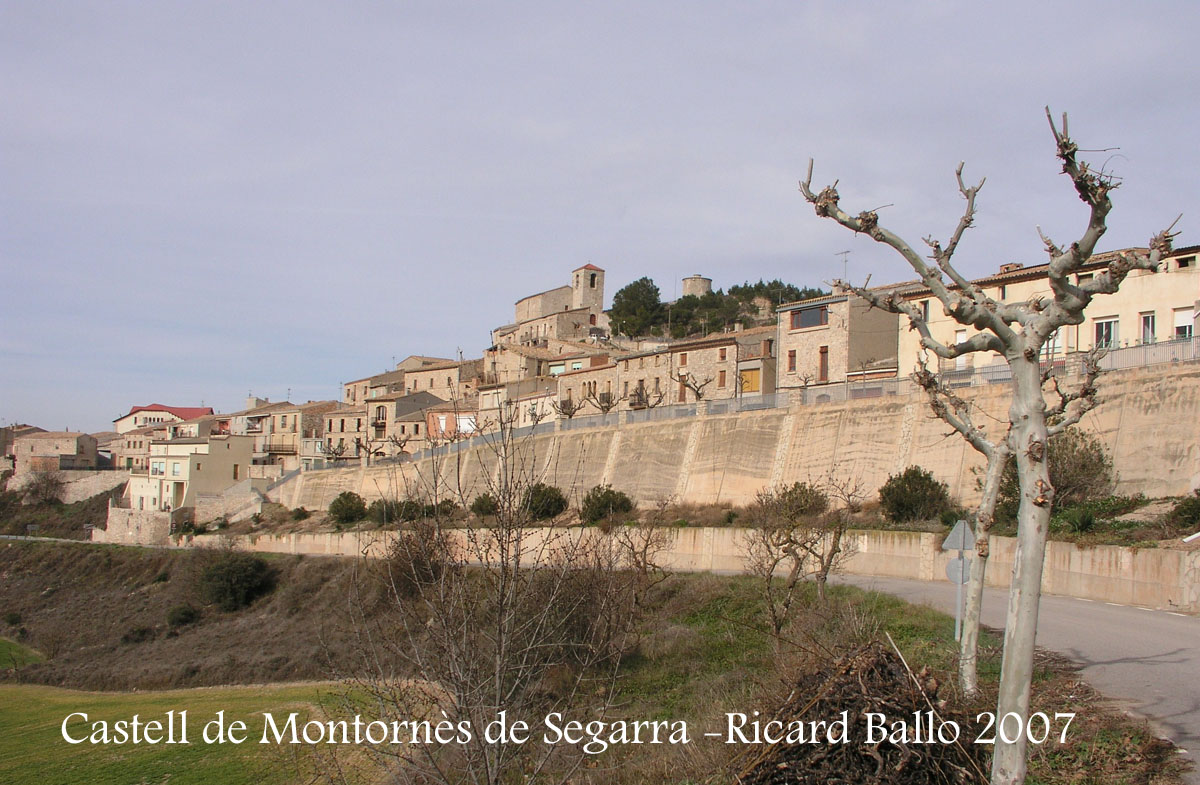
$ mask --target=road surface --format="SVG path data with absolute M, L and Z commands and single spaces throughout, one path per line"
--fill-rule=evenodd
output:
M 1200 758 L 1200 618 L 1174 613 L 1052 595 L 1043 595 L 1039 615 L 1037 645 L 1063 654 L 1083 665 L 1082 677 L 1108 697 L 1121 701 L 1132 711 L 1150 720 L 1164 736 L 1176 743 L 1195 764 Z M 841 575 L 832 580 L 896 595 L 913 603 L 926 603 L 953 614 L 956 587 L 947 581 L 929 582 L 878 577 Z M 982 624 L 1003 630 L 1008 590 L 988 588 L 985 593 Z M 1200 770 L 1193 770 L 1188 781 L 1200 785 Z

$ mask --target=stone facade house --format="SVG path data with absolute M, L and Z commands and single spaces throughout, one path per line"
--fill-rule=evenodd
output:
M 406 372 L 405 379 L 408 393 L 426 392 L 448 401 L 462 400 L 469 397 L 473 397 L 480 383 L 483 367 L 483 359 L 437 364 Z
M 786 390 L 881 376 L 895 377 L 899 320 L 897 316 L 871 307 L 866 301 L 854 295 L 834 294 L 781 305 L 778 309 L 777 340 L 778 353 L 776 389 Z
M 572 271 L 570 284 L 522 298 L 515 305 L 513 323 L 492 330 L 492 346 L 508 343 L 532 344 L 549 339 L 572 340 L 585 340 L 592 336 L 606 335 L 608 331 L 608 318 L 603 309 L 604 293 L 604 270 L 589 263 Z
M 97 444 L 95 438 L 87 434 L 75 432 L 58 431 L 29 433 L 15 438 L 13 444 L 14 470 L 17 475 L 33 471 L 52 471 L 97 468 Z
M 1043 362 L 1063 362 L 1070 353 L 1087 351 L 1098 345 L 1110 349 L 1193 340 L 1200 300 L 1200 245 L 1178 249 L 1162 262 L 1158 273 L 1133 269 L 1115 294 L 1096 296 L 1085 311 L 1083 324 L 1063 327 L 1045 346 Z M 1048 265 L 1023 266 L 1015 263 L 1003 265 L 997 274 L 972 281 L 999 302 L 1024 302 L 1035 297 L 1053 296 L 1047 278 Z M 929 290 L 918 282 L 880 289 L 897 289 L 927 315 L 931 336 L 948 345 L 966 340 L 977 331 L 954 320 Z M 992 365 L 1002 372 L 1007 363 L 997 354 L 979 353 L 948 360 L 934 358 L 940 371 L 969 373 Z M 902 316 L 899 334 L 899 374 L 905 378 L 915 370 L 919 348 L 919 336 L 908 328 L 908 319 Z M 1076 274 L 1076 282 L 1085 281 L 1104 271 L 1120 251 L 1097 254 Z
M 114 430 L 120 434 L 142 427 L 183 421 L 206 415 L 214 414 L 212 407 L 189 407 L 167 406 L 159 404 L 152 404 L 144 406 L 135 406 L 131 408 L 130 412 L 114 420 Z

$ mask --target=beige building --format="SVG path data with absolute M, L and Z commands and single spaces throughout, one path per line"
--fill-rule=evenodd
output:
M 209 407 L 187 407 L 167 406 L 159 404 L 152 404 L 144 406 L 133 406 L 129 413 L 114 420 L 114 430 L 121 435 L 137 428 L 155 425 L 161 425 L 193 419 L 201 416 L 213 414 L 213 409 Z
M 115 446 L 113 455 L 114 465 L 118 469 L 144 472 L 148 468 L 151 443 L 156 440 L 164 440 L 168 438 L 168 427 L 165 423 L 135 429 L 120 435 L 120 440 Z
M 606 335 L 608 331 L 608 319 L 603 309 L 604 293 L 604 270 L 589 263 L 572 271 L 570 284 L 523 298 L 515 303 L 513 323 L 495 329 L 492 333 L 492 345 L 508 343 L 533 344 L 549 339 L 572 340 L 585 340 L 594 336 Z
M 786 390 L 866 378 L 895 375 L 899 321 L 897 315 L 873 308 L 858 296 L 834 294 L 781 305 L 778 309 L 777 340 L 777 390 Z
M 1200 298 L 1200 271 L 1196 263 L 1200 245 L 1178 249 L 1160 265 L 1159 273 L 1133 269 L 1114 295 L 1097 295 L 1084 313 L 1083 324 L 1063 327 L 1046 346 L 1044 361 L 1060 361 L 1069 353 L 1087 351 L 1098 345 L 1111 349 L 1191 339 L 1196 333 L 1197 302 Z M 996 275 L 972 281 L 999 302 L 1024 302 L 1032 298 L 1053 296 L 1047 278 L 1048 264 L 1027 267 L 1017 264 L 1004 264 Z M 926 315 L 932 337 L 948 345 L 967 340 L 977 330 L 961 325 L 946 313 L 942 305 L 924 285 L 910 283 L 896 287 Z M 919 349 L 919 334 L 909 329 L 906 317 L 899 332 L 899 374 L 905 378 L 915 370 Z M 971 372 L 983 366 L 1005 366 L 1003 358 L 993 353 L 980 353 L 949 360 L 938 360 L 942 372 Z M 1097 254 L 1075 275 L 1076 282 L 1086 281 L 1103 271 L 1120 251 Z
M 473 397 L 478 387 L 483 368 L 483 359 L 443 363 L 428 366 L 417 370 L 407 371 L 405 377 L 408 393 L 426 392 L 448 401 L 461 400 L 468 397 Z
M 739 343 L 733 333 L 726 336 L 674 344 L 665 349 L 632 354 L 613 359 L 603 355 L 586 358 L 583 368 L 566 371 L 558 376 L 558 395 L 560 401 L 586 402 L 577 417 L 601 413 L 601 404 L 616 400 L 613 411 L 644 408 L 667 404 L 695 403 L 698 399 L 711 400 L 733 398 L 739 394 Z
M 94 469 L 97 465 L 97 444 L 95 438 L 87 434 L 75 432 L 60 431 L 29 433 L 16 437 L 13 442 L 14 471 L 17 475 L 32 471 L 51 471 L 81 469 Z
M 133 472 L 126 488 L 122 505 L 137 510 L 174 511 L 195 507 L 198 496 L 218 494 L 249 478 L 249 467 L 253 461 L 254 439 L 248 436 L 212 436 L 203 438 L 183 438 L 151 442 L 148 469 L 144 472 Z

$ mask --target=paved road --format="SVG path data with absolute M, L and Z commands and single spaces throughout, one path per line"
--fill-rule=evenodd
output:
M 1194 762 L 1200 761 L 1200 618 L 1173 613 L 1044 594 L 1039 615 L 1038 646 L 1064 654 L 1083 665 L 1083 677 L 1101 692 L 1126 704 L 1131 710 L 1151 720 L 1163 734 L 1181 747 Z M 955 595 L 954 586 L 948 582 L 927 582 L 864 576 L 839 576 L 836 580 L 893 594 L 914 603 L 926 603 L 953 614 Z M 1007 599 L 1007 590 L 986 589 L 982 620 L 986 626 L 1003 629 Z M 1189 781 L 1200 785 L 1200 766 L 1191 773 Z

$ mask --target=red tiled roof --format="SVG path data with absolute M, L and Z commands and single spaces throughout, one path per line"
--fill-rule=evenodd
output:
M 215 413 L 211 407 L 183 407 L 169 406 L 158 404 L 152 404 L 144 406 L 136 406 L 132 407 L 128 414 L 122 416 L 116 419 L 122 419 L 128 416 L 141 411 L 157 411 L 170 413 L 184 420 L 188 420 Z
M 576 269 L 581 269 L 598 271 L 603 272 L 604 270 L 594 265 L 595 264 L 588 263 L 581 267 Z

